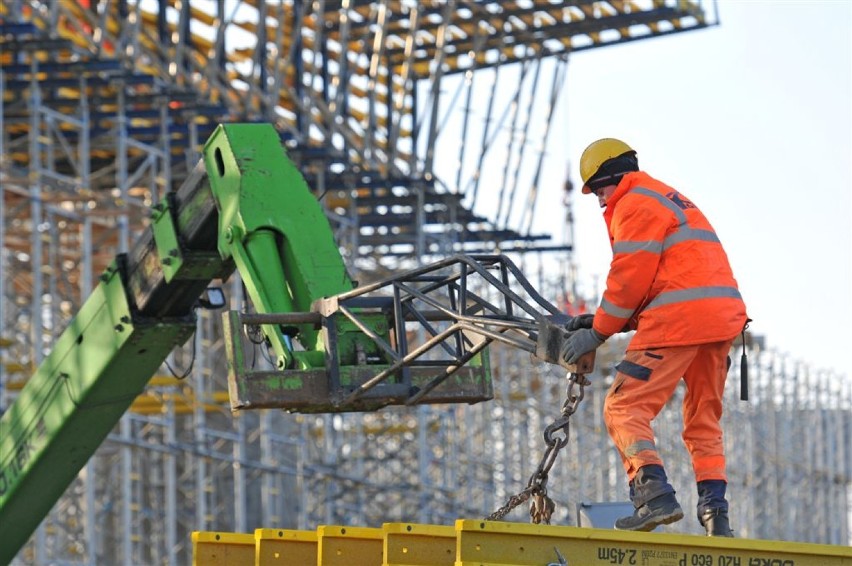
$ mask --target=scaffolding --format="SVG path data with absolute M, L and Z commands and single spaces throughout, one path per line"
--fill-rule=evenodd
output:
M 454 252 L 512 252 L 529 272 L 541 269 L 538 286 L 547 297 L 563 296 L 572 274 L 543 273 L 542 264 L 569 265 L 571 243 L 536 231 L 538 200 L 547 180 L 549 125 L 566 93 L 565 68 L 575 52 L 705 28 L 716 20 L 696 1 L 527 1 L 193 0 L 13 0 L 0 3 L 0 348 L 0 412 L 8 406 L 92 289 L 96 278 L 117 253 L 126 252 L 147 222 L 147 210 L 186 179 L 199 159 L 199 147 L 218 122 L 271 121 L 335 225 L 339 246 L 353 274 L 361 281 Z M 456 518 L 487 516 L 524 485 L 542 453 L 541 431 L 558 413 L 564 397 L 565 376 L 504 347 L 493 348 L 496 400 L 478 405 L 387 409 L 373 414 L 293 415 L 269 411 L 233 415 L 227 408 L 224 351 L 219 316 L 201 313 L 193 344 L 173 354 L 18 556 L 18 563 L 188 563 L 191 530 L 249 532 L 258 527 L 314 528 L 320 524 L 378 525 L 384 521 L 413 521 L 451 525 Z M 848 545 L 852 452 L 852 394 L 848 381 L 752 346 L 752 402 L 729 401 L 727 447 L 731 463 L 732 521 L 740 536 Z M 626 499 L 618 461 L 601 422 L 603 396 L 620 346 L 608 344 L 550 483 L 560 524 L 574 524 L 577 502 Z M 659 421 L 660 447 L 669 462 L 687 461 L 678 445 L 679 415 L 669 409 Z M 694 505 L 690 470 L 673 464 L 671 474 L 686 506 Z M 238 280 L 227 287 L 231 308 L 239 309 L 243 298 Z

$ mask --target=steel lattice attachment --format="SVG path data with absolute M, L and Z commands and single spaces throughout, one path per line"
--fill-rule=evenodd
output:
M 579 368 L 560 361 L 559 352 L 569 318 L 537 293 L 517 267 L 504 255 L 454 256 L 314 303 L 311 312 L 254 315 L 232 312 L 226 315 L 229 350 L 231 361 L 230 389 L 233 409 L 274 407 L 307 412 L 363 410 L 387 405 L 447 402 L 478 402 L 493 397 L 487 347 L 496 340 L 529 353 L 540 360 L 563 365 L 567 370 L 585 373 L 592 370 L 593 358 L 582 361 Z M 279 371 L 256 371 L 245 368 L 246 352 L 241 330 L 242 325 L 278 324 L 295 336 L 298 325 L 311 324 L 321 329 L 324 355 L 321 366 L 289 368 Z

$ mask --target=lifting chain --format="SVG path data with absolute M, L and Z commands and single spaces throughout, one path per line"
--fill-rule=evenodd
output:
M 515 508 L 532 498 L 530 506 L 530 519 L 532 524 L 550 524 L 550 519 L 555 509 L 555 503 L 548 497 L 546 487 L 550 471 L 560 450 L 568 444 L 570 417 L 573 415 L 584 396 L 584 387 L 591 383 L 583 374 L 569 373 L 566 397 L 559 417 L 545 429 L 543 434 L 546 447 L 543 455 L 535 471 L 530 478 L 526 488 L 517 494 L 510 497 L 506 504 L 487 517 L 487 520 L 501 520 Z M 562 436 L 556 436 L 561 432 Z

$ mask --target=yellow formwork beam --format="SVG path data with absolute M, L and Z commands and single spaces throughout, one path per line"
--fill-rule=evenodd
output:
M 363 566 L 528 566 L 566 563 L 571 565 L 696 566 L 852 566 L 852 547 L 805 543 L 661 533 L 643 533 L 598 529 L 475 520 L 457 520 L 454 527 L 408 523 L 386 523 L 381 529 L 344 526 L 319 526 L 315 532 L 278 529 L 257 529 L 254 534 L 210 532 L 193 532 L 193 566 L 272 566 L 276 565 Z
M 249 566 L 255 563 L 255 536 L 251 534 L 216 532 L 192 532 L 193 566 Z
M 313 531 L 305 531 L 281 529 L 262 529 L 255 529 L 255 553 L 254 562 L 255 566 L 311 565 L 318 564 L 318 556 L 317 533 Z
M 383 538 L 383 559 L 382 566 L 453 566 L 456 555 L 456 532 L 453 526 L 442 526 L 407 523 L 387 523 L 382 526 Z
M 317 528 L 318 546 L 318 564 L 325 566 L 377 566 L 382 563 L 383 545 L 383 533 L 381 529 L 373 528 L 342 526 L 321 526 Z
M 817 544 L 659 533 L 645 533 L 560 526 L 550 526 L 474 520 L 458 520 L 455 527 L 457 538 L 457 553 L 455 566 L 540 566 L 544 564 L 560 563 L 560 554 L 570 565 L 603 564 L 655 566 L 715 566 L 719 565 L 742 566 L 766 565 L 805 566 L 852 566 L 852 548 Z

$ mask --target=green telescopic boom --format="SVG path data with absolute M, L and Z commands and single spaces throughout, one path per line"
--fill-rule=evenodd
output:
M 203 167 L 198 167 L 183 186 L 154 209 L 151 224 L 130 253 L 118 256 L 25 387 L 0 420 L 0 565 L 11 561 L 173 349 L 190 338 L 196 327 L 194 306 L 212 279 L 227 277 L 236 265 L 258 313 L 306 311 L 314 300 L 353 289 L 334 241 L 333 233 L 321 209 L 298 170 L 282 150 L 278 133 L 267 124 L 235 124 L 219 126 L 204 148 Z M 321 337 L 312 326 L 263 325 L 264 332 L 282 367 L 302 368 L 323 363 Z M 296 336 L 308 352 L 294 353 L 288 339 Z

